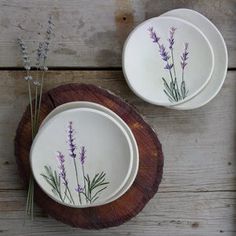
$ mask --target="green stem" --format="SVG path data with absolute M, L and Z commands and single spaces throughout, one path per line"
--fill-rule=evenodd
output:
M 175 89 L 175 86 L 172 74 L 171 70 L 169 70 L 170 75 L 171 79 L 171 83 L 173 84 L 173 88 L 171 88 L 173 96 L 173 99 L 176 101 L 178 101 L 177 93 Z
M 79 183 L 78 174 L 77 166 L 75 158 L 73 156 L 73 161 L 76 175 L 77 187 L 79 187 Z M 78 195 L 80 204 L 82 204 L 81 197 L 81 195 L 79 191 L 78 190 Z
M 176 73 L 174 61 L 173 49 L 172 47 L 171 52 L 172 63 L 173 65 L 174 76 L 176 79 Z
M 174 56 L 173 47 L 171 50 L 171 58 L 173 66 L 174 75 L 175 79 L 175 81 L 174 85 L 176 85 L 176 91 L 178 98 L 178 100 L 182 99 L 179 91 L 179 88 L 177 80 L 175 67 Z
M 84 184 L 84 188 L 85 194 L 87 194 L 86 191 L 86 187 L 85 176 L 84 178 L 85 175 L 84 166 L 82 163 L 82 171 Z M 86 204 L 88 201 L 86 197 L 86 199 Z
M 69 188 L 68 189 L 68 185 L 67 187 L 71 200 L 74 205 L 75 203 L 73 199 L 72 195 Z

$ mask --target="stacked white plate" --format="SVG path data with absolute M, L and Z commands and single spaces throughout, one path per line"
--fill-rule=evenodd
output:
M 139 25 L 132 31 L 127 39 L 123 49 L 123 71 L 128 84 L 135 94 L 150 103 L 157 105 L 165 106 L 173 109 L 182 110 L 194 109 L 203 106 L 213 99 L 221 89 L 227 73 L 228 61 L 227 49 L 223 37 L 217 28 L 206 17 L 195 11 L 187 9 L 176 9 L 165 13 L 161 16 L 149 19 Z
M 137 144 L 134 136 L 132 132 L 125 122 L 115 113 L 109 109 L 96 103 L 86 102 L 70 102 L 62 105 L 53 110 L 42 123 L 38 133 L 33 142 L 30 155 L 31 165 L 35 180 L 48 196 L 61 204 L 72 207 L 80 208 L 91 207 L 106 204 L 115 200 L 122 196 L 131 186 L 137 174 L 139 163 L 139 154 Z

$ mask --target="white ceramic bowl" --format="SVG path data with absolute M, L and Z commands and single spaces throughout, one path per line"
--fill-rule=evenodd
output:
M 179 110 L 186 110 L 195 109 L 203 106 L 212 100 L 219 92 L 224 82 L 227 73 L 228 63 L 228 57 L 227 48 L 223 37 L 219 31 L 216 27 L 211 21 L 201 14 L 193 10 L 187 9 L 176 9 L 165 13 L 161 16 L 172 16 L 180 18 L 190 22 L 200 28 L 201 30 L 209 40 L 214 52 L 215 64 L 211 78 L 209 82 L 206 86 L 197 96 L 190 100 L 186 102 L 179 105 L 173 106 L 171 108 Z
M 91 206 L 94 204 L 100 205 L 105 203 L 119 192 L 123 187 L 129 178 L 131 170 L 133 158 L 133 150 L 129 137 L 124 129 L 115 119 L 103 112 L 88 108 L 79 108 L 62 112 L 51 118 L 39 131 L 33 142 L 30 155 L 31 165 L 35 179 L 42 189 L 53 199 L 64 205 L 78 208 Z M 85 154 L 83 148 L 85 146 Z M 100 182 L 101 186 L 97 186 Z
M 43 121 L 40 127 L 40 128 L 44 126 L 50 119 L 61 112 L 72 109 L 77 108 L 89 108 L 94 109 L 105 112 L 107 114 L 111 116 L 119 122 L 123 127 L 127 133 L 130 139 L 132 145 L 133 151 L 133 161 L 130 175 L 127 181 L 121 190 L 115 195 L 111 198 L 106 201 L 106 203 L 109 203 L 116 200 L 117 199 L 127 192 L 132 185 L 137 175 L 139 164 L 139 153 L 137 144 L 134 136 L 128 125 L 115 113 L 111 110 L 106 107 L 96 103 L 83 101 L 79 101 L 77 102 L 71 102 L 63 104 L 57 107 L 51 112 L 49 114 Z M 94 206 L 95 206 L 99 204 L 94 204 Z
M 131 32 L 124 45 L 122 66 L 125 77 L 131 89 L 140 97 L 146 101 L 153 104 L 167 106 L 171 106 L 180 104 L 189 100 L 195 96 L 206 86 L 210 79 L 212 74 L 214 63 L 214 56 L 212 48 L 208 40 L 202 32 L 194 25 L 184 20 L 174 17 L 157 17 L 148 20 L 139 25 Z M 181 63 L 187 63 L 182 71 Z M 172 39 L 170 31 L 174 31 Z M 148 29 L 152 29 L 152 32 L 148 31 Z M 171 43 L 173 38 L 174 44 Z M 183 55 L 186 51 L 188 54 Z

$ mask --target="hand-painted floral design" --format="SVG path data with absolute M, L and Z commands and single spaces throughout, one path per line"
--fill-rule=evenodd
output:
M 75 142 L 75 131 L 73 127 L 73 123 L 71 120 L 68 124 L 67 136 L 68 152 L 67 158 L 61 151 L 57 151 L 56 157 L 58 164 L 58 170 L 52 170 L 51 166 L 44 166 L 45 170 L 41 175 L 50 186 L 54 195 L 59 198 L 62 202 L 67 203 L 74 205 L 81 205 L 83 201 L 87 203 L 92 203 L 99 199 L 100 193 L 106 189 L 110 183 L 106 181 L 106 175 L 103 171 L 99 173 L 95 174 L 93 178 L 88 174 L 86 174 L 85 167 L 85 162 L 87 158 L 86 153 L 86 147 L 81 145 L 79 155 L 77 155 L 77 146 Z M 76 180 L 76 186 L 71 186 L 68 180 L 65 163 L 67 161 L 72 161 L 74 168 L 74 173 L 73 175 Z M 77 163 L 77 156 L 79 157 L 79 166 L 81 170 L 82 175 L 82 179 L 79 178 L 79 169 Z M 75 200 L 72 195 L 72 191 L 74 191 L 78 194 L 78 198 L 79 199 Z M 83 184 L 81 186 L 80 180 Z
M 188 91 L 186 88 L 186 84 L 184 76 L 184 71 L 187 64 L 188 54 L 189 54 L 188 50 L 189 44 L 187 43 L 184 44 L 184 51 L 182 55 L 180 57 L 180 64 L 182 72 L 181 81 L 178 81 L 176 73 L 176 69 L 175 67 L 176 65 L 174 59 L 174 45 L 175 41 L 174 36 L 177 29 L 174 27 L 170 28 L 168 41 L 169 45 L 169 47 L 168 45 L 169 51 L 168 51 L 164 45 L 160 43 L 161 38 L 157 36 L 156 32 L 154 30 L 151 26 L 148 30 L 150 34 L 150 38 L 154 41 L 152 42 L 158 45 L 160 55 L 165 64 L 164 69 L 168 70 L 170 78 L 171 79 L 167 80 L 163 77 L 162 78 L 164 86 L 163 92 L 166 94 L 170 102 L 177 102 L 182 100 L 186 98 Z

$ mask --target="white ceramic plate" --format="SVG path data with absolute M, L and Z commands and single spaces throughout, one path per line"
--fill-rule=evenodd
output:
M 195 96 L 206 86 L 210 79 L 212 74 L 214 63 L 214 57 L 212 48 L 208 40 L 202 32 L 194 25 L 184 20 L 174 17 L 156 17 L 143 22 L 132 31 L 126 41 L 123 51 L 123 59 L 122 66 L 125 77 L 131 89 L 140 97 L 146 101 L 157 105 L 170 106 L 180 104 L 189 100 Z M 180 63 L 184 64 L 184 70 Z
M 115 119 L 103 112 L 94 109 L 86 108 L 79 108 L 65 111 L 58 114 L 51 118 L 39 131 L 34 140 L 31 150 L 30 157 L 32 170 L 36 181 L 49 196 L 62 204 L 73 207 L 88 207 L 92 204 L 103 204 L 114 196 L 122 189 L 130 175 L 133 158 L 133 150 L 129 137 L 124 129 Z
M 220 90 L 224 82 L 227 73 L 228 63 L 228 57 L 227 48 L 224 40 L 221 34 L 214 24 L 211 21 L 201 14 L 195 11 L 188 9 L 176 9 L 165 13 L 161 16 L 172 16 L 180 18 L 190 22 L 200 28 L 201 30 L 209 40 L 214 52 L 215 64 L 212 76 L 208 84 L 197 96 L 190 100 L 180 105 L 174 106 L 170 108 L 181 110 L 186 110 L 198 108 L 206 104 L 212 100 L 216 96 Z
M 77 101 L 79 102 L 74 102 L 66 103 L 55 108 L 43 121 L 40 127 L 41 128 L 45 124 L 53 117 L 61 112 L 72 109 L 77 108 L 81 108 L 85 107 L 94 109 L 102 111 L 113 117 L 115 119 L 121 124 L 127 133 L 130 139 L 133 149 L 133 162 L 130 175 L 127 181 L 121 190 L 114 196 L 105 202 L 107 203 L 111 202 L 117 199 L 123 195 L 130 188 L 134 181 L 137 175 L 139 164 L 139 153 L 137 144 L 134 136 L 128 125 L 115 113 L 111 110 L 103 106 L 96 103 L 81 101 Z

